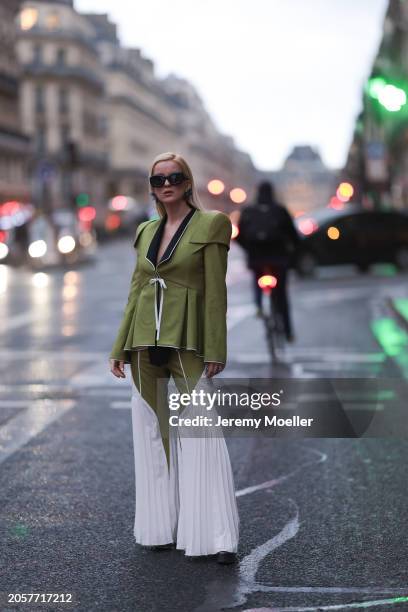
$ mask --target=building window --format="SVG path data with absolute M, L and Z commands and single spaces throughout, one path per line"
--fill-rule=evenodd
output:
M 59 91 L 59 112 L 62 114 L 67 113 L 69 109 L 69 94 L 68 90 L 64 87 L 61 87 Z
M 38 20 L 38 10 L 33 7 L 25 7 L 20 14 L 20 26 L 22 30 L 29 30 L 33 28 L 36 24 Z
M 99 131 L 101 136 L 107 136 L 108 134 L 108 120 L 106 116 L 103 116 L 99 117 Z
M 46 25 L 47 29 L 52 30 L 59 28 L 60 24 L 60 18 L 58 13 L 56 12 L 52 12 L 47 14 L 46 19 Z
M 58 65 L 60 66 L 64 66 L 65 65 L 66 57 L 66 50 L 62 48 L 59 48 L 57 51 L 57 56 L 56 60 Z
M 40 64 L 42 61 L 42 48 L 40 44 L 35 44 L 33 48 L 33 62 L 36 64 Z
M 36 144 L 37 152 L 42 154 L 45 152 L 46 136 L 45 127 L 41 126 L 37 128 L 36 137 Z
M 36 85 L 35 92 L 35 108 L 37 113 L 41 113 L 44 112 L 45 108 L 44 97 L 44 89 L 42 85 Z
M 61 133 L 60 131 L 61 137 L 61 148 L 66 149 L 67 149 L 68 145 L 70 141 L 70 126 L 65 124 L 61 126 Z

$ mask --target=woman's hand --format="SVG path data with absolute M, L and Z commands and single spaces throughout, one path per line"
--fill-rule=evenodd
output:
M 220 363 L 216 362 L 205 362 L 206 368 L 205 377 L 210 378 L 215 375 L 222 371 L 225 367 L 225 364 Z
M 119 378 L 126 378 L 125 372 L 124 369 L 124 364 L 125 362 L 123 360 L 109 359 L 110 365 L 110 370 L 114 375 L 115 376 Z

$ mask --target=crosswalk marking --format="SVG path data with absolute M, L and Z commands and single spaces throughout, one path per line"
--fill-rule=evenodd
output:
M 4 317 L 3 321 L 4 325 L 0 326 L 0 332 L 3 333 L 12 331 L 33 323 L 43 318 L 43 317 L 38 311 L 28 310 L 28 311 L 21 313 L 17 315 Z
M 129 401 L 112 401 L 110 405 L 112 409 L 130 409 L 131 407 L 131 401 L 129 398 Z
M 311 348 L 301 347 L 297 348 L 287 347 L 284 350 L 284 360 L 288 362 L 297 361 L 306 361 L 309 366 L 314 360 L 317 363 L 325 362 L 346 363 L 382 363 L 387 357 L 382 353 L 361 353 L 345 351 L 339 351 L 335 349 L 325 348 Z M 231 357 L 229 361 L 232 363 L 264 363 L 269 360 L 268 351 L 255 353 L 237 354 Z
M 43 399 L 26 401 L 27 409 L 19 413 L 0 428 L 0 463 L 4 461 L 28 442 L 44 430 L 47 426 L 60 417 L 66 412 L 74 407 L 75 401 L 70 399 L 58 400 Z

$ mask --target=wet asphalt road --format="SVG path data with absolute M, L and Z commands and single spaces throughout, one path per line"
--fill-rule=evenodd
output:
M 68 272 L 54 270 L 46 275 L 34 275 L 27 271 L 1 270 L 0 442 L 1 610 L 96 610 L 148 612 L 152 611 L 283 610 L 331 610 L 367 608 L 371 610 L 408 610 L 408 597 L 407 496 L 407 438 L 339 439 L 306 438 L 293 440 L 261 437 L 229 438 L 228 443 L 234 474 L 241 524 L 238 566 L 220 567 L 212 559 L 188 560 L 181 551 L 151 552 L 136 545 L 133 538 L 134 486 L 132 435 L 130 425 L 129 380 L 115 380 L 108 371 L 107 357 L 126 299 L 134 259 L 130 244 L 117 242 L 102 247 L 95 265 Z M 249 279 L 239 250 L 232 246 L 229 267 L 229 362 L 224 377 L 323 377 L 375 375 L 383 383 L 405 394 L 408 368 L 405 350 L 389 355 L 383 322 L 393 317 L 386 302 L 389 297 L 403 296 L 407 278 L 381 266 L 370 276 L 359 276 L 349 269 L 326 271 L 312 281 L 291 280 L 297 341 L 285 353 L 285 365 L 270 369 L 261 320 L 254 318 Z M 72 605 L 7 604 L 7 593 L 72 593 Z M 393 410 L 392 402 L 385 401 L 384 411 Z

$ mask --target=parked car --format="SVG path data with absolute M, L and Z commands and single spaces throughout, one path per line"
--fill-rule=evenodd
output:
M 38 213 L 29 225 L 28 264 L 35 269 L 58 264 L 72 264 L 86 261 L 94 256 L 97 246 L 95 232 L 92 226 L 92 218 L 87 218 L 85 214 L 77 214 L 69 209 L 56 209 L 50 216 Z M 85 209 L 80 212 L 83 213 Z
M 103 219 L 99 219 L 96 227 L 98 239 L 102 240 L 116 236 L 120 236 L 133 235 L 139 223 L 148 220 L 147 205 L 129 196 L 121 195 L 117 195 L 109 200 Z
M 387 262 L 396 264 L 398 268 L 404 270 L 408 269 L 408 213 L 393 210 L 370 211 L 353 204 L 346 204 L 343 209 L 338 210 L 330 208 L 319 209 L 295 218 L 295 223 L 302 239 L 295 266 L 300 275 L 312 275 L 317 266 L 345 264 L 355 264 L 360 271 L 367 271 L 371 264 Z
M 14 201 L 11 201 L 0 204 L 0 262 L 5 264 L 18 265 L 25 262 L 28 245 L 29 237 L 29 225 L 35 214 L 35 209 L 31 204 Z

